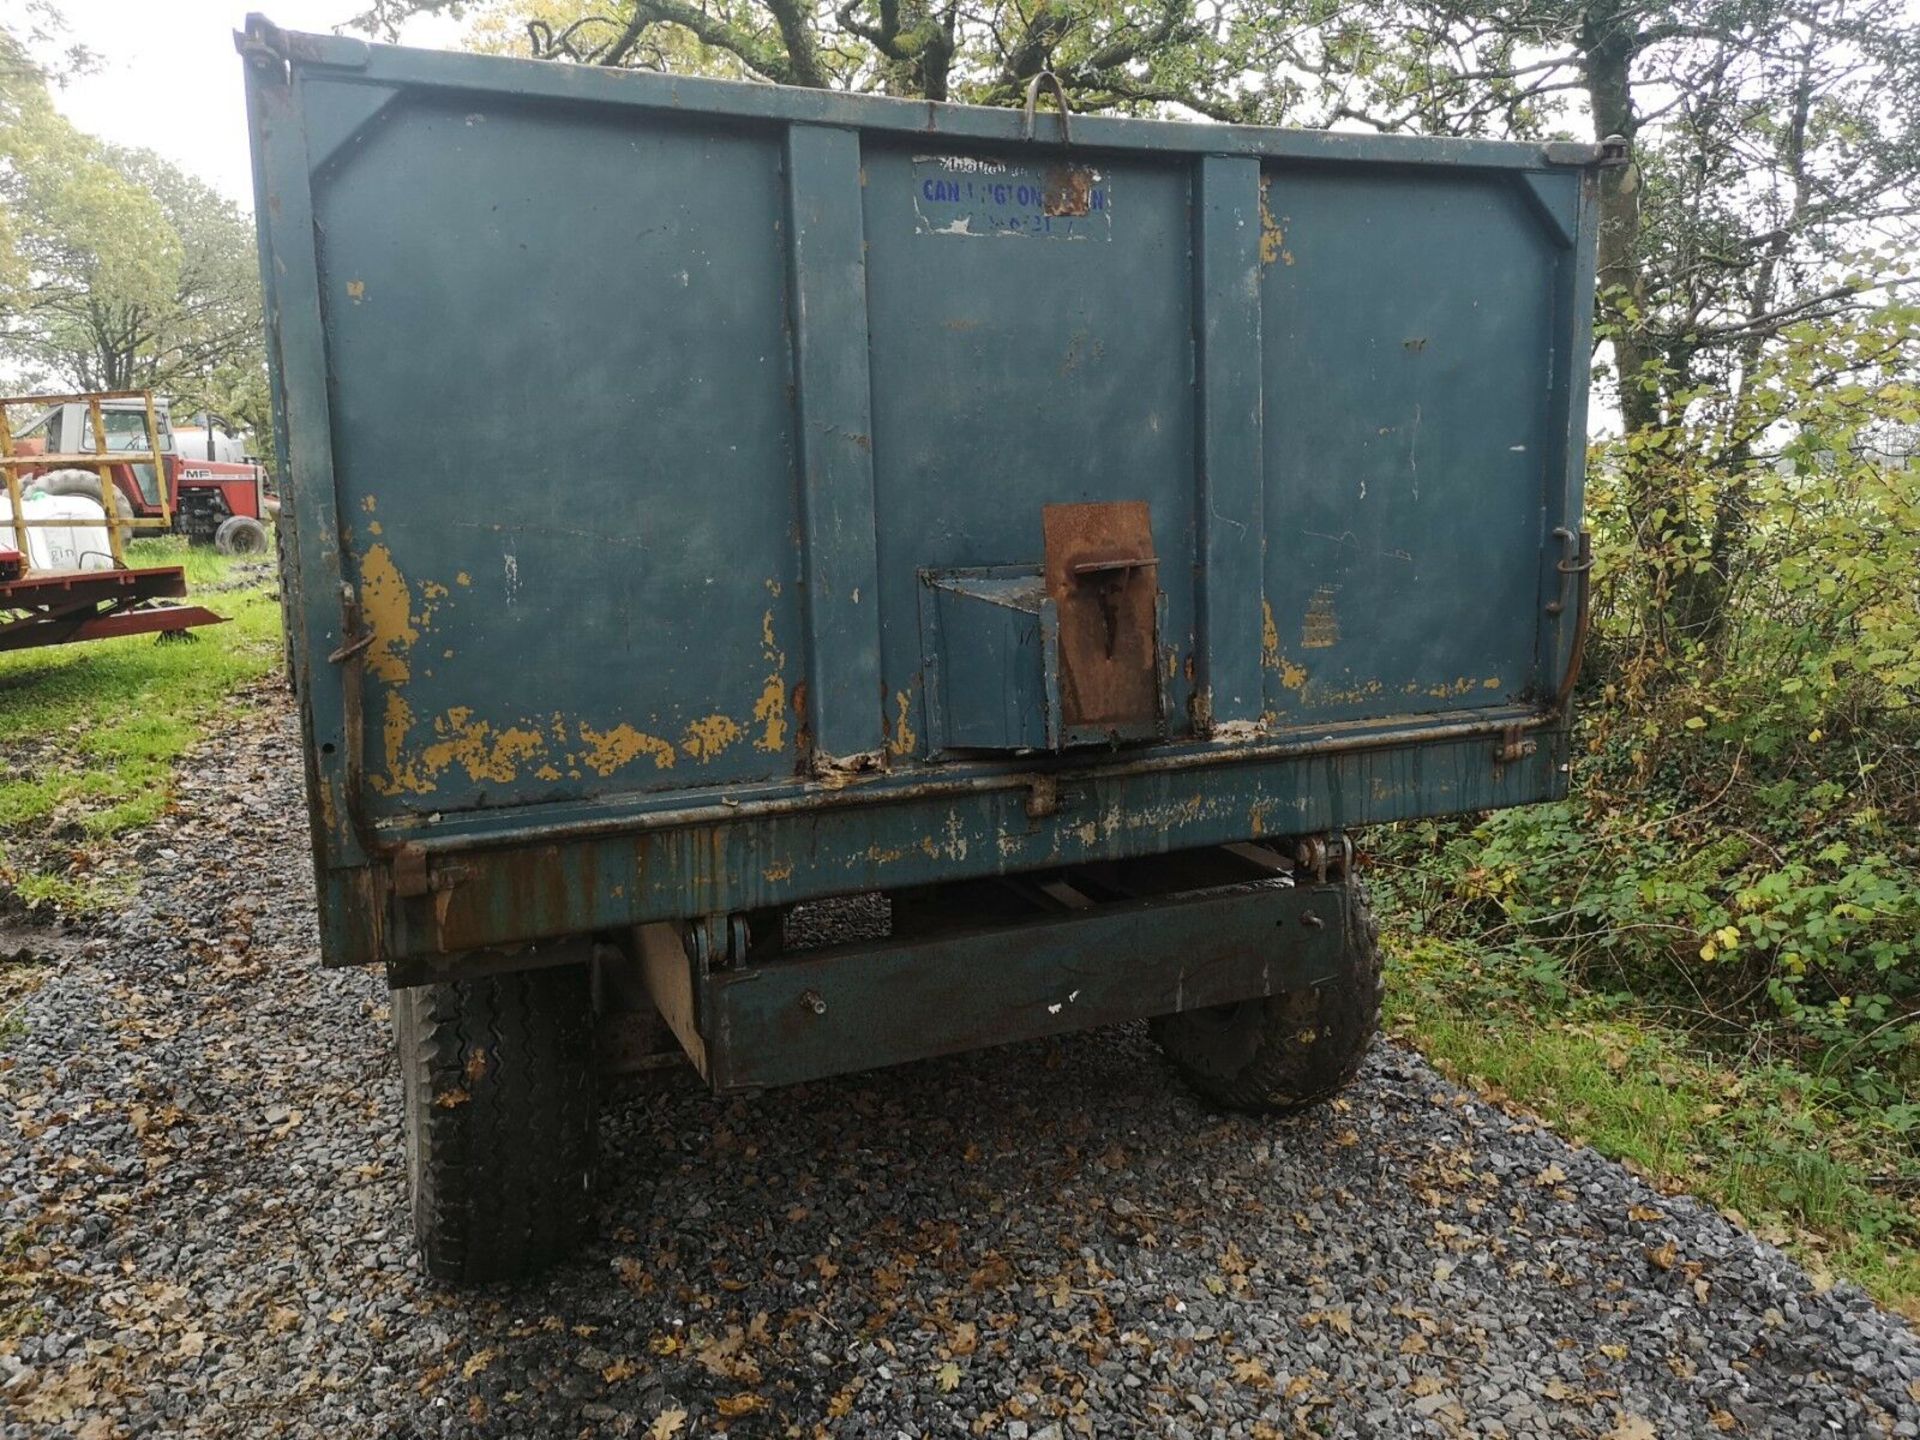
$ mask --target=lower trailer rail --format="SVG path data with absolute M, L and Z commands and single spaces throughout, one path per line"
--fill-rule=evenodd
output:
M 1348 911 L 1343 884 L 1300 885 L 1278 878 L 1190 893 L 1123 901 L 1002 925 L 836 946 L 719 970 L 708 968 L 671 925 L 642 926 L 634 947 L 645 990 L 693 1063 L 717 1093 L 751 1091 L 978 1048 L 1313 988 L 1340 977 Z

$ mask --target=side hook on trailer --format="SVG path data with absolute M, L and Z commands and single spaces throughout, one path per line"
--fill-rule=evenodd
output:
M 1022 126 L 1023 138 L 1031 142 L 1035 137 L 1037 102 L 1041 86 L 1045 84 L 1050 88 L 1057 102 L 1061 146 L 1070 144 L 1069 102 L 1062 83 L 1054 71 L 1043 69 L 1030 78 L 1026 91 Z

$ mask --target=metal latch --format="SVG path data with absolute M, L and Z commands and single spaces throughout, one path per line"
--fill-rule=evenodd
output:
M 1536 754 L 1538 747 L 1537 740 L 1526 731 L 1525 727 L 1516 724 L 1507 726 L 1502 730 L 1499 743 L 1496 749 L 1496 760 L 1503 764 L 1515 763 Z

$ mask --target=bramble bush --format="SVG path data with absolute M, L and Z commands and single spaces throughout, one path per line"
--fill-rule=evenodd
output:
M 1590 464 L 1589 517 L 1595 536 L 1594 621 L 1577 725 L 1570 800 L 1494 815 L 1477 824 L 1408 826 L 1385 840 L 1386 857 L 1408 866 L 1399 886 L 1424 929 L 1494 948 L 1539 981 L 1628 994 L 1669 1010 L 1757 1062 L 1789 1061 L 1880 1122 L 1906 1131 L 1920 1125 L 1920 751 L 1920 473 L 1909 437 L 1920 433 L 1919 309 L 1895 306 L 1794 332 L 1729 387 L 1681 391 L 1668 426 L 1597 447 Z

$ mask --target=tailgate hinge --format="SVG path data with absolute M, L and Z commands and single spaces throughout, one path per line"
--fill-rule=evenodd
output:
M 390 863 L 390 884 L 393 895 L 403 898 L 413 898 L 453 889 L 467 878 L 467 867 L 455 865 L 429 867 L 427 851 L 419 844 L 410 842 L 400 846 L 392 852 Z

